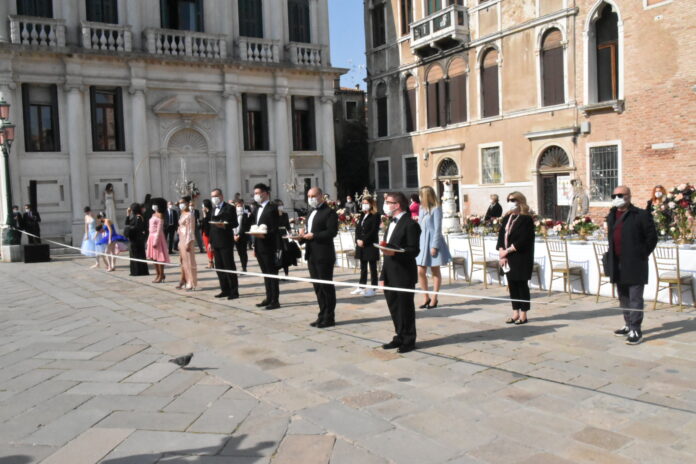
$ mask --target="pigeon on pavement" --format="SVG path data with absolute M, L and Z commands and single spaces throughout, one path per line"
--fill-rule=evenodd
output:
M 168 361 L 176 364 L 181 367 L 186 367 L 190 362 L 193 356 L 193 352 L 176 358 L 171 359 Z

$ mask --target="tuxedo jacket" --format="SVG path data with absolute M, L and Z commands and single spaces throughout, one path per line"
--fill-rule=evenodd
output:
M 249 237 L 247 234 L 253 222 L 251 217 L 251 213 L 250 213 L 245 210 L 241 217 L 241 222 L 239 222 L 240 229 L 239 230 L 240 241 L 246 242 Z M 236 207 L 235 209 L 235 215 L 236 213 Z M 239 215 L 237 219 L 240 219 Z
M 312 221 L 312 229 L 307 231 L 314 236 L 312 240 L 302 240 L 305 245 L 305 259 L 309 261 L 311 257 L 314 262 L 327 262 L 334 263 L 336 258 L 334 242 L 334 239 L 338 233 L 338 217 L 335 211 L 323 202 L 315 211 L 314 217 Z
M 170 210 L 168 209 L 163 212 L 163 219 L 165 227 L 165 230 L 177 229 L 179 225 L 178 223 L 180 214 L 178 210 L 174 209 Z M 172 217 L 170 224 L 170 213 Z
M 215 214 L 216 208 L 213 207 L 210 222 L 228 222 L 223 227 L 213 224 L 209 224 L 209 230 L 208 234 L 211 246 L 214 248 L 234 248 L 234 236 L 233 229 L 237 227 L 238 223 L 236 213 L 236 208 L 226 203 L 222 203 L 219 213 Z
M 421 229 L 418 223 L 412 220 L 408 211 L 398 220 L 390 238 L 388 242 L 388 246 L 401 248 L 406 251 L 402 253 L 396 253 L 392 256 L 384 256 L 384 260 L 380 277 L 380 281 L 384 281 L 386 286 L 409 288 L 414 287 L 418 280 L 417 271 L 416 258 L 420 252 L 419 245 Z M 382 240 L 386 240 L 389 227 L 387 227 Z
M 279 216 L 277 208 L 272 202 L 268 202 L 264 208 L 257 222 L 258 211 L 260 206 L 255 207 L 251 215 L 251 225 L 257 224 L 258 225 L 265 224 L 267 228 L 267 232 L 264 238 L 254 237 L 254 246 L 256 254 L 271 254 L 276 252 L 279 248 L 279 237 L 278 232 Z

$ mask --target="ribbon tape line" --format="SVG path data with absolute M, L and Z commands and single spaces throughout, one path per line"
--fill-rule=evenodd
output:
M 283 276 L 272 274 L 268 274 L 253 272 L 222 269 L 212 269 L 216 272 L 226 273 L 264 278 L 268 278 L 306 283 L 332 285 L 337 287 L 358 288 L 368 288 L 376 290 L 400 292 L 418 294 L 444 296 L 474 300 L 476 299 L 510 303 L 514 302 L 533 303 L 535 300 L 527 300 L 488 296 L 439 291 L 437 292 L 417 289 L 382 286 L 378 286 L 348 282 L 299 277 Z M 130 261 L 174 267 L 179 267 L 180 265 L 176 263 L 163 263 L 151 260 L 126 257 L 108 253 L 93 251 L 93 255 L 107 256 L 126 261 Z M 72 249 L 81 252 L 81 248 L 45 239 L 33 234 L 5 225 L 1 225 L 2 229 L 10 228 L 25 235 L 65 248 Z M 630 311 L 643 312 L 643 309 L 617 308 L 604 308 L 607 309 L 616 309 L 624 311 Z M 566 304 L 550 302 L 544 302 L 543 305 L 566 306 Z

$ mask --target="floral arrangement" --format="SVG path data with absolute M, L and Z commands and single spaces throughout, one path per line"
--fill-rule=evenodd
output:
M 570 231 L 569 227 L 567 223 L 563 221 L 554 221 L 553 227 L 551 229 L 555 234 L 561 236 L 559 237 L 564 237 L 568 235 L 569 235 Z
M 468 232 L 472 233 L 474 229 L 475 228 L 479 227 L 483 222 L 483 218 L 481 216 L 475 215 L 470 215 L 466 217 L 465 222 L 465 226 Z
M 691 222 L 696 215 L 696 188 L 692 185 L 688 183 L 683 183 L 672 189 L 668 194 L 666 200 L 666 210 L 672 218 L 672 222 L 669 231 L 675 241 L 681 241 L 686 242 L 693 239 L 692 228 Z
M 549 218 L 540 218 L 537 216 L 532 217 L 534 221 L 535 231 L 536 235 L 547 236 L 550 229 L 551 231 L 556 224 L 554 220 Z
M 492 218 L 484 222 L 483 226 L 487 233 L 498 235 L 501 226 L 502 218 Z
M 581 236 L 581 238 L 592 234 L 595 230 L 599 229 L 599 226 L 593 222 L 591 217 L 587 216 L 583 217 L 579 217 L 574 220 L 572 224 L 572 228 L 574 232 Z

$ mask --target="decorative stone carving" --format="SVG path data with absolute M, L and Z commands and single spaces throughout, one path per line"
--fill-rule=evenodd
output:
M 178 95 L 163 99 L 153 107 L 153 112 L 160 117 L 180 117 L 189 119 L 200 118 L 212 118 L 217 116 L 218 110 L 210 103 L 203 98 L 198 96 L 188 95 Z
M 168 145 L 168 152 L 187 153 L 207 153 L 208 145 L 205 137 L 195 130 L 186 128 L 178 131 L 170 138 Z

